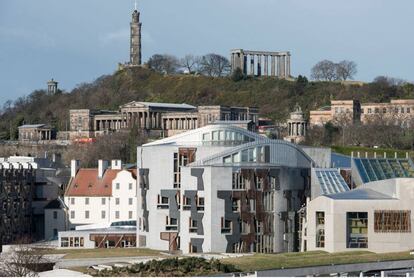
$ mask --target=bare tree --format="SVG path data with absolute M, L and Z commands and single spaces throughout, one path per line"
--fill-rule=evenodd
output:
M 357 65 L 355 62 L 346 60 L 344 60 L 336 64 L 336 77 L 340 80 L 342 80 L 353 79 L 357 72 Z
M 38 248 L 33 248 L 27 245 L 22 244 L 12 248 L 9 252 L 1 254 L 6 258 L 0 262 L 0 275 L 8 277 L 18 277 L 37 276 L 37 273 L 43 270 L 44 263 L 45 264 L 51 263 L 45 257 L 42 251 Z
M 160 73 L 167 74 L 171 74 L 176 73 L 179 66 L 179 62 L 177 58 L 175 56 L 169 55 L 163 54 L 165 55 L 158 54 L 154 54 L 148 61 L 148 67 Z
M 220 77 L 228 75 L 230 72 L 230 67 L 231 69 L 230 63 L 228 59 L 220 55 L 216 54 L 208 54 L 204 56 L 203 56 L 201 60 L 201 72 L 207 76 L 211 76 Z
M 199 56 L 195 56 L 191 54 L 189 54 L 180 60 L 180 65 L 188 71 L 188 73 L 192 73 L 197 71 L 200 65 L 201 58 Z
M 316 80 L 332 81 L 337 79 L 336 68 L 336 64 L 333 62 L 328 60 L 324 60 L 319 62 L 311 69 L 311 77 Z

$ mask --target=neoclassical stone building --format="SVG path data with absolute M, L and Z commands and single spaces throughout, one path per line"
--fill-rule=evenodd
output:
M 119 111 L 113 111 L 82 109 L 70 110 L 70 139 L 85 138 L 92 138 L 98 135 L 121 130 L 127 130 L 135 127 L 146 132 L 151 136 L 171 136 L 189 130 L 195 129 L 219 121 L 251 121 L 253 124 L 253 130 L 257 126 L 258 120 L 258 108 L 246 107 L 212 106 L 201 106 L 197 107 L 186 104 L 160 103 L 142 102 L 134 101 L 120 106 Z
M 414 99 L 401 99 L 397 100 L 392 100 L 388 103 L 361 103 L 356 100 L 332 100 L 330 106 L 326 106 L 314 111 L 310 111 L 310 126 L 322 126 L 328 122 L 332 122 L 335 124 L 340 125 L 356 123 L 366 124 L 370 124 L 378 122 L 385 124 L 394 124 L 408 127 L 411 126 L 414 119 Z

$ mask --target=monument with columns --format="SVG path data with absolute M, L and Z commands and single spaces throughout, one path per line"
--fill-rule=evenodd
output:
M 47 92 L 50 94 L 54 94 L 58 92 L 58 82 L 56 81 L 53 78 L 47 82 Z
M 289 141 L 289 142 L 298 144 L 304 141 L 306 136 L 308 125 L 301 108 L 298 104 L 296 104 L 293 112 L 290 113 L 290 117 L 287 122 L 288 132 L 288 136 L 284 138 L 285 141 Z
M 232 72 L 234 72 L 237 68 L 241 69 L 244 75 L 257 76 L 276 76 L 280 78 L 291 78 L 291 55 L 289 51 L 279 52 L 258 51 L 254 51 L 239 49 L 232 49 L 231 52 L 231 64 Z

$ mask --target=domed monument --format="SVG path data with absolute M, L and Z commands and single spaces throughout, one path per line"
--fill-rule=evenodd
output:
M 298 144 L 299 143 L 304 141 L 306 136 L 307 128 L 308 125 L 301 108 L 298 104 L 296 104 L 293 112 L 290 113 L 290 117 L 287 122 L 288 130 L 288 136 L 283 139 L 287 141 Z

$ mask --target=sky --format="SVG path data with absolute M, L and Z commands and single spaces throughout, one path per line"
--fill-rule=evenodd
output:
M 143 27 L 143 61 L 157 53 L 174 55 L 181 57 L 187 54 L 201 55 L 216 52 L 229 58 L 230 49 L 237 48 L 268 51 L 290 51 L 292 55 L 292 75 L 296 76 L 300 74 L 308 76 L 313 65 L 325 58 L 337 62 L 345 59 L 355 61 L 358 66 L 357 80 L 370 81 L 380 74 L 413 81 L 414 43 L 413 29 L 414 23 L 414 1 L 409 0 L 220 0 L 137 0 Z M 69 91 L 81 83 L 90 82 L 102 75 L 111 74 L 116 70 L 118 62 L 129 61 L 129 24 L 135 0 L 0 0 L 0 104 L 29 94 L 36 89 L 45 89 L 47 80 L 53 78 L 59 82 L 59 88 Z

